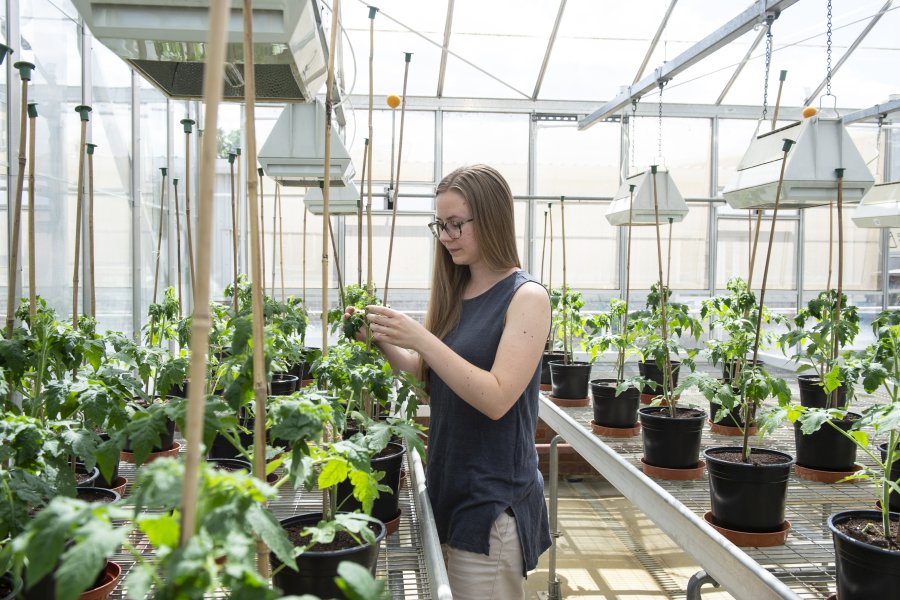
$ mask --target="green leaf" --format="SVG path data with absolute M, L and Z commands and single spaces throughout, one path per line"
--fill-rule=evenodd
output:
M 155 548 L 173 548 L 178 547 L 180 531 L 180 521 L 171 514 L 150 515 L 146 514 L 138 518 L 138 526 Z
M 349 464 L 343 457 L 333 456 L 324 465 L 318 478 L 318 488 L 323 489 L 336 485 L 347 479 L 350 472 Z
M 294 556 L 294 547 L 288 539 L 286 533 L 270 512 L 257 503 L 252 503 L 246 513 L 246 517 L 253 530 L 267 545 L 272 552 L 277 556 L 279 560 L 290 568 L 296 570 L 297 568 Z
M 358 564 L 348 561 L 342 561 L 338 567 L 338 576 L 334 579 L 337 585 L 349 600 L 379 600 L 389 598 L 385 591 L 385 582 L 374 579 L 368 569 Z
M 132 600 L 146 600 L 152 586 L 155 569 L 153 565 L 149 563 L 142 563 L 135 566 L 130 570 L 126 579 L 126 585 L 128 592 L 128 598 Z

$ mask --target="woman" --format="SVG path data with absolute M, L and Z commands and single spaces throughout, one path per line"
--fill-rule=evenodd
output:
M 439 242 L 435 251 L 432 287 L 425 326 L 399 311 L 380 306 L 368 306 L 366 312 L 373 338 L 395 369 L 419 373 L 428 384 L 431 408 L 426 481 L 443 549 L 454 599 L 523 599 L 525 574 L 536 566 L 539 555 L 549 547 L 550 541 L 543 487 L 534 445 L 538 406 L 540 360 L 550 328 L 550 303 L 545 287 L 519 268 L 514 228 L 513 200 L 508 184 L 496 170 L 483 164 L 457 169 L 442 180 L 436 191 L 436 220 L 428 226 Z

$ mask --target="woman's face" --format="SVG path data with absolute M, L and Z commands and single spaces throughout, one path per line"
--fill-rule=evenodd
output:
M 454 263 L 458 265 L 471 265 L 482 259 L 474 228 L 473 216 L 470 208 L 464 197 L 454 190 L 449 190 L 437 195 L 435 203 L 436 211 L 436 221 L 444 224 L 449 231 L 440 230 L 439 241 L 449 253 Z M 458 235 L 457 239 L 453 238 Z

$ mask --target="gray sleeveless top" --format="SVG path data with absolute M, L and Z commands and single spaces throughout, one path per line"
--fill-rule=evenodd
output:
M 454 548 L 488 555 L 491 526 L 501 512 L 509 507 L 515 516 L 524 559 L 523 574 L 536 567 L 539 557 L 550 545 L 549 527 L 541 474 L 534 445 L 538 408 L 540 365 L 538 360 L 530 382 L 522 395 L 508 412 L 497 421 L 488 418 L 456 395 L 432 370 L 430 376 L 431 417 L 428 443 L 426 480 L 440 541 Z M 455 352 L 480 369 L 491 370 L 504 326 L 504 319 L 511 299 L 520 286 L 528 282 L 540 285 L 532 276 L 520 270 L 504 279 L 479 296 L 463 301 L 459 325 L 442 340 Z

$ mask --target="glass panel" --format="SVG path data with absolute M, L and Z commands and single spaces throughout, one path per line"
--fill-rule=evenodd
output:
M 888 277 L 888 307 L 895 309 L 900 308 L 900 228 L 891 228 L 889 231 L 889 237 L 888 250 L 889 254 Z
M 489 164 L 498 170 L 507 180 L 514 195 L 526 194 L 528 189 L 527 181 L 528 163 L 528 115 L 480 113 L 465 113 L 447 112 L 443 118 L 443 175 L 449 174 L 453 170 L 461 166 L 482 163 Z
M 662 134 L 662 162 L 656 162 L 659 158 L 659 126 L 657 118 L 637 117 L 633 135 L 635 136 L 634 160 L 638 171 L 642 171 L 650 164 L 660 164 L 667 166 L 680 192 L 685 198 L 694 197 L 705 198 L 709 196 L 710 156 L 710 120 L 703 119 L 664 118 Z
M 837 287 L 838 254 L 838 226 L 836 205 L 828 207 L 818 207 L 804 210 L 804 290 L 825 290 L 831 270 L 831 287 Z M 845 290 L 875 290 L 881 288 L 881 254 L 880 250 L 881 230 L 873 228 L 860 228 L 854 225 L 850 219 L 854 207 L 844 207 L 843 214 L 844 258 L 843 285 Z M 829 239 L 833 240 L 829 250 Z M 833 234 L 828 235 L 830 226 Z
M 96 247 L 94 252 L 96 303 L 98 325 L 100 329 L 108 328 L 130 333 L 132 329 L 132 223 L 131 200 L 132 128 L 132 98 L 131 71 L 127 65 L 98 42 L 93 41 L 92 48 L 93 103 L 91 139 L 97 146 L 94 157 L 94 200 L 96 204 L 93 208 L 94 240 Z M 87 252 L 88 244 L 82 247 Z
M 758 120 L 720 119 L 718 125 L 718 177 L 717 195 L 721 198 L 722 191 L 733 183 L 737 173 L 737 168 L 757 130 Z
M 703 289 L 709 286 L 707 274 L 709 240 L 707 235 L 710 204 L 691 203 L 689 207 L 689 211 L 683 222 L 672 224 L 671 231 L 668 224 L 661 225 L 659 229 L 663 264 L 663 276 L 672 289 Z M 632 227 L 633 239 L 631 262 L 631 289 L 648 289 L 651 285 L 659 280 L 659 258 L 657 250 L 657 235 L 655 227 Z M 671 262 L 668 251 L 671 233 Z M 628 228 L 623 228 L 624 236 Z
M 716 274 L 717 288 L 724 288 L 725 283 L 734 276 L 746 278 L 749 271 L 750 241 L 754 238 L 749 234 L 750 220 L 737 218 L 718 218 L 718 228 Z M 767 288 L 774 290 L 796 290 L 795 266 L 798 220 L 779 220 L 776 225 L 768 277 Z M 753 288 L 758 290 L 761 284 L 771 224 L 770 219 L 764 218 L 760 232 L 753 272 Z M 766 306 L 776 306 L 769 302 L 767 293 Z M 790 306 L 796 305 L 796 296 L 794 296 Z M 755 228 L 755 218 L 752 223 Z
M 578 131 L 574 124 L 565 126 L 542 124 L 537 128 L 536 195 L 613 196 L 617 190 L 619 177 L 619 158 L 614 149 L 618 148 L 620 136 L 620 125 L 615 123 L 600 123 L 584 131 Z
M 618 287 L 618 253 L 617 228 L 610 225 L 603 216 L 610 203 L 604 202 L 565 202 L 566 276 L 568 287 L 576 289 L 613 289 Z M 557 201 L 552 207 L 548 221 L 547 248 L 544 258 L 545 269 L 542 277 L 541 270 L 541 256 L 543 252 L 543 214 L 542 203 L 537 205 L 535 211 L 533 253 L 534 275 L 553 287 L 560 287 L 562 283 L 562 226 L 560 206 Z
M 376 15 L 376 30 L 374 43 L 373 78 L 373 93 L 380 96 L 402 94 L 406 52 L 413 53 L 409 66 L 407 96 L 432 96 L 436 93 L 441 54 L 440 45 L 443 34 L 443 20 L 446 10 L 442 9 L 440 13 L 442 18 L 440 30 L 429 30 L 428 37 L 436 43 L 430 42 L 387 19 L 385 14 Z M 349 93 L 367 95 L 369 90 L 368 61 L 370 42 L 368 18 L 363 29 L 346 30 L 353 52 L 345 51 L 346 79 Z M 367 6 L 360 4 L 352 8 L 367 13 Z M 404 13 L 398 13 L 402 21 L 406 23 Z M 431 9 L 432 3 L 423 3 Z M 456 59 L 448 56 L 448 62 Z M 381 29 L 388 26 L 389 30 Z
M 412 111 L 408 110 L 405 115 L 403 138 L 403 159 L 401 172 L 402 182 L 434 182 L 434 123 L 435 113 L 430 111 Z M 373 195 L 383 191 L 392 174 L 396 175 L 396 160 L 399 150 L 401 115 L 399 109 L 393 111 L 381 110 L 373 110 L 373 131 L 374 145 L 370 145 L 369 150 L 374 150 L 373 163 Z M 365 150 L 365 140 L 368 136 L 368 109 L 358 107 L 348 125 L 352 145 L 348 148 L 356 170 L 355 180 L 359 183 L 362 176 L 363 155 Z M 394 169 L 390 161 L 393 155 Z M 367 172 L 366 179 L 370 179 Z M 405 190 L 401 186 L 401 193 Z

